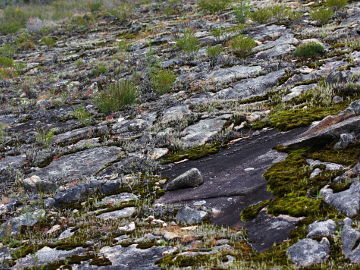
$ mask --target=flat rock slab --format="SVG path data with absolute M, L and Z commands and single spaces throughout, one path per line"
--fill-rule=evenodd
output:
M 186 204 L 190 206 L 196 204 L 199 200 L 206 207 L 213 210 L 213 215 L 212 219 L 215 224 L 230 226 L 235 226 L 240 225 L 239 216 L 241 210 L 254 203 L 271 198 L 273 196 L 266 189 L 266 182 L 262 175 L 273 162 L 277 162 L 285 158 L 285 154 L 272 150 L 273 147 L 300 133 L 304 129 L 299 129 L 288 132 L 280 133 L 274 130 L 264 131 L 258 135 L 243 139 L 231 146 L 222 150 L 218 153 L 204 158 L 171 165 L 162 171 L 162 175 L 170 178 L 174 178 L 192 168 L 198 168 L 204 177 L 204 184 L 198 187 L 172 191 L 168 192 L 157 201 L 160 203 L 171 204 L 175 203 Z
M 98 147 L 67 155 L 63 156 L 58 159 L 53 161 L 50 165 L 35 172 L 34 174 L 39 176 L 43 179 L 56 180 L 66 180 L 70 181 L 76 179 L 92 176 L 93 175 L 104 167 L 108 163 L 115 161 L 117 159 L 120 152 L 120 148 L 116 147 Z
M 148 249 L 140 249 L 136 248 L 136 244 L 126 247 L 119 246 L 109 247 L 103 247 L 99 253 L 111 261 L 113 269 L 122 270 L 136 269 L 139 270 L 156 270 L 161 268 L 154 264 L 158 259 L 162 258 L 162 253 L 169 248 L 165 247 L 154 246 Z
M 97 217 L 104 220 L 112 220 L 116 219 L 123 218 L 131 217 L 136 212 L 136 208 L 134 207 L 127 207 L 123 209 L 110 212 L 108 212 L 101 214 L 98 216 Z

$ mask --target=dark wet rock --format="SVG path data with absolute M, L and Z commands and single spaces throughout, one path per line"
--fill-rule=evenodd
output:
M 352 221 L 349 217 L 344 220 L 344 226 L 341 233 L 342 247 L 342 251 L 346 258 L 350 260 L 353 263 L 360 263 L 360 246 L 358 245 L 358 241 L 360 238 L 360 232 L 352 228 Z
M 37 253 L 27 255 L 27 256 L 16 261 L 16 265 L 11 269 L 23 269 L 33 267 L 40 266 L 44 264 L 52 263 L 58 261 L 66 259 L 66 258 L 74 255 L 78 255 L 84 252 L 86 250 L 83 248 L 79 247 L 72 250 L 58 250 L 47 247 L 43 247 L 43 248 L 36 252 Z
M 329 256 L 330 252 L 330 243 L 327 238 L 323 238 L 320 242 L 313 240 L 309 238 L 306 238 L 299 241 L 288 249 L 287 254 L 290 260 L 294 263 L 299 266 L 309 266 L 320 263 L 326 261 Z
M 191 147 L 205 144 L 211 138 L 222 130 L 224 125 L 226 122 L 226 120 L 220 118 L 216 118 L 214 119 L 208 119 L 202 120 L 195 124 L 187 127 L 182 133 L 185 135 L 181 140 L 187 147 Z
M 346 133 L 342 133 L 344 134 L 340 134 L 340 138 L 339 140 L 334 146 L 335 149 L 343 149 L 347 148 L 349 144 L 354 143 L 356 139 L 354 135 L 352 134 Z
M 333 220 L 329 219 L 330 220 L 322 221 L 315 221 L 314 223 L 310 224 L 308 228 L 308 232 L 307 237 L 312 238 L 310 237 L 329 236 L 333 235 L 336 229 L 336 224 Z
M 47 193 L 54 192 L 57 188 L 57 184 L 53 182 L 49 181 L 42 180 L 41 178 L 35 175 L 32 176 L 21 181 L 22 185 L 24 186 L 25 190 L 36 192 L 43 192 Z
M 136 208 L 134 207 L 127 207 L 120 210 L 113 211 L 111 212 L 107 212 L 99 215 L 96 217 L 105 220 L 110 220 L 115 219 L 126 218 L 130 217 L 134 215 L 136 211 Z
M 251 245 L 256 251 L 261 252 L 265 251 L 269 249 L 276 243 L 280 243 L 288 239 L 290 231 L 294 229 L 296 224 L 299 219 L 286 216 L 272 217 L 274 216 L 267 215 L 265 211 L 261 211 L 257 217 L 253 220 L 246 223 L 245 227 L 248 231 L 248 238 Z
M 191 208 L 187 206 L 185 206 L 179 210 L 175 217 L 177 221 L 183 224 L 190 225 L 196 224 L 202 222 L 207 216 L 207 212 L 194 209 Z
M 324 199 L 325 202 L 333 206 L 339 211 L 348 217 L 352 217 L 358 214 L 360 206 L 360 182 L 355 182 L 351 184 L 349 189 L 337 193 L 333 193 L 333 190 L 327 186 L 326 186 L 320 190 L 320 194 Z
M 285 70 L 280 70 L 278 71 L 272 72 L 266 75 L 260 76 L 252 79 L 248 79 L 240 82 L 234 85 L 233 87 L 221 90 L 214 96 L 221 99 L 245 99 L 254 96 L 263 95 L 274 86 L 275 86 L 281 77 L 285 75 Z
M 168 181 L 166 185 L 166 190 L 175 190 L 185 188 L 196 187 L 201 185 L 204 181 L 200 171 L 195 168 L 193 168 L 188 171 L 180 175 L 174 179 Z
M 56 180 L 63 180 L 69 182 L 80 178 L 92 176 L 100 170 L 107 164 L 116 160 L 120 152 L 120 148 L 111 146 L 113 147 L 100 147 L 86 150 L 72 154 L 62 156 L 52 162 L 46 167 L 38 170 L 34 173 L 43 179 Z
M 156 246 L 146 249 L 142 249 L 136 248 L 136 244 L 126 247 L 118 246 L 108 247 L 104 247 L 100 250 L 100 254 L 110 260 L 114 269 L 125 270 L 131 269 L 146 270 L 157 270 L 161 268 L 154 264 L 159 259 L 162 257 L 162 253 L 170 248 L 164 247 Z
M 121 185 L 121 181 L 116 180 L 112 181 L 97 181 L 95 180 L 88 183 L 82 184 L 77 185 L 69 188 L 63 191 L 56 193 L 54 197 L 55 202 L 55 206 L 62 206 L 71 203 L 79 201 L 83 199 L 87 196 L 98 192 L 104 195 L 108 195 L 115 192 L 119 189 Z
M 28 212 L 21 215 L 17 217 L 12 218 L 7 221 L 0 226 L 0 236 L 3 236 L 9 234 L 11 235 L 19 233 L 21 228 L 24 227 L 29 227 L 33 226 L 42 219 L 45 218 L 45 214 L 46 214 L 45 210 L 41 209 L 32 212 Z

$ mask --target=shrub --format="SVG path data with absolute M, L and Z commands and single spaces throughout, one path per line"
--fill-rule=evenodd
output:
M 252 50 L 257 44 L 252 38 L 243 36 L 238 36 L 229 41 L 229 46 L 236 56 L 240 57 L 244 57 L 248 56 L 251 52 Z
M 228 0 L 200 0 L 198 3 L 198 5 L 201 9 L 211 13 L 215 13 L 225 9 L 229 4 L 231 2 Z
M 346 5 L 348 4 L 348 0 L 326 0 L 325 5 L 329 7 L 330 8 L 338 9 L 342 8 Z
M 256 22 L 260 24 L 263 24 L 267 22 L 271 19 L 272 15 L 271 11 L 267 8 L 261 8 L 251 13 L 250 14 L 251 19 Z
M 101 1 L 97 0 L 93 0 L 88 2 L 88 7 L 92 13 L 98 12 L 101 8 L 103 4 Z
M 251 8 L 250 1 L 251 0 L 239 0 L 239 5 L 234 8 L 234 12 L 236 19 L 238 23 L 245 23 L 246 19 L 248 16 L 250 12 L 250 6 Z
M 25 50 L 34 49 L 36 46 L 30 35 L 23 33 L 25 34 L 22 34 L 17 38 L 15 42 L 19 50 Z
M 176 39 L 176 46 L 187 53 L 195 52 L 199 50 L 199 43 L 198 38 L 196 38 L 194 34 L 191 30 L 187 30 L 184 34 L 184 37 L 181 39 Z
M 55 46 L 56 45 L 56 41 L 51 37 L 43 37 L 41 41 L 41 42 L 49 48 L 51 48 Z
M 122 109 L 127 105 L 134 104 L 136 101 L 137 92 L 137 88 L 135 84 L 128 80 L 125 80 L 109 84 L 104 91 L 100 92 L 95 97 L 94 102 L 97 108 L 102 112 L 106 113 L 118 111 Z
M 0 56 L 0 67 L 6 68 L 11 67 L 15 66 L 14 65 L 14 61 L 10 58 L 2 56 Z
M 155 91 L 160 94 L 164 94 L 169 92 L 172 88 L 177 76 L 172 72 L 167 70 L 159 70 L 155 72 L 150 74 L 150 77 L 152 85 Z
M 298 46 L 294 53 L 295 56 L 305 58 L 312 57 L 323 54 L 325 52 L 325 48 L 322 44 L 315 42 L 307 42 L 309 43 L 305 43 Z
M 223 47 L 219 45 L 215 45 L 217 46 L 208 46 L 206 50 L 207 54 L 208 57 L 213 58 L 217 58 L 223 51 Z
M 324 8 L 320 8 L 310 13 L 311 18 L 316 21 L 317 21 L 318 24 L 321 25 L 327 24 L 334 14 L 332 10 L 330 9 Z

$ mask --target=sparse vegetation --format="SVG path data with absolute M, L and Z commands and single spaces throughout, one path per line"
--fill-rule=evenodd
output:
M 94 102 L 98 109 L 102 112 L 106 113 L 115 112 L 120 110 L 124 108 L 124 106 L 134 104 L 136 101 L 137 93 L 137 89 L 136 85 L 132 82 L 128 80 L 123 80 L 118 82 L 109 84 L 104 91 L 99 92 L 94 98 Z
M 250 13 L 250 16 L 252 20 L 260 24 L 269 23 L 267 22 L 274 21 L 279 21 L 291 18 L 296 16 L 291 10 L 289 7 L 283 4 L 278 4 L 280 5 L 273 5 L 261 8 L 258 9 Z
M 85 125 L 87 125 L 91 124 L 92 120 L 92 116 L 84 107 L 80 107 L 73 111 L 75 112 L 71 113 L 76 117 L 79 122 Z
M 331 18 L 332 18 L 334 14 L 332 10 L 327 8 L 320 8 L 316 10 L 311 12 L 310 15 L 313 20 L 317 21 L 318 24 L 321 25 L 327 24 Z
M 55 130 L 53 129 L 51 129 L 47 131 L 46 129 L 37 129 L 36 132 L 36 141 L 42 145 L 47 148 L 51 146 L 53 142 L 53 140 L 55 133 L 54 134 Z
M 13 8 L 7 8 L 9 9 L 5 9 L 4 14 L 2 18 L 0 18 L 0 34 L 8 34 L 15 33 L 20 30 L 20 29 L 25 27 L 26 21 L 28 17 L 22 10 Z
M 43 37 L 41 41 L 43 41 L 41 42 L 49 48 L 51 48 L 55 46 L 56 45 L 56 41 L 51 37 L 49 36 L 45 36 L 47 37 Z
M 168 70 L 156 70 L 150 74 L 150 77 L 152 85 L 155 91 L 161 95 L 167 93 L 172 90 L 172 88 L 177 76 L 172 72 Z
M 249 16 L 251 5 L 250 0 L 239 0 L 237 5 L 234 9 L 234 13 L 237 21 L 239 23 L 244 23 L 246 22 L 246 18 Z
M 191 30 L 187 30 L 184 34 L 183 38 L 180 38 L 176 39 L 176 46 L 180 49 L 187 53 L 191 53 L 195 52 L 199 50 L 199 43 L 198 39 Z
M 88 6 L 90 10 L 90 11 L 94 13 L 100 11 L 102 7 L 103 3 L 99 0 L 91 0 L 88 2 Z
M 117 18 L 120 22 L 124 22 L 123 23 L 127 21 L 133 16 L 134 12 L 134 7 L 132 4 L 126 3 L 122 3 L 115 8 L 108 10 L 108 13 L 113 16 Z
M 330 8 L 339 9 L 344 7 L 348 4 L 348 0 L 326 0 L 325 5 L 329 7 Z
M 315 42 L 307 42 L 309 43 L 300 44 L 294 52 L 294 55 L 298 57 L 307 58 L 321 55 L 325 53 L 325 48 L 322 44 Z
M 213 13 L 215 13 L 223 10 L 226 9 L 230 2 L 229 0 L 199 0 L 198 4 L 201 9 L 208 12 Z
M 237 56 L 242 58 L 247 56 L 250 55 L 253 48 L 256 47 L 257 44 L 252 38 L 244 36 L 238 36 L 229 41 L 229 46 L 233 53 Z
M 207 54 L 208 57 L 212 59 L 216 59 L 224 50 L 222 46 L 221 45 L 218 45 L 214 46 L 208 46 L 206 50 Z

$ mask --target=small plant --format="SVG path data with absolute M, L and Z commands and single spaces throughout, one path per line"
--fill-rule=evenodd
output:
M 2 56 L 0 56 L 0 67 L 1 67 L 5 68 L 14 67 L 14 61 L 10 58 Z
M 4 43 L 0 48 L 0 56 L 11 58 L 13 58 L 16 52 L 16 47 L 10 43 Z
M 77 68 L 79 68 L 85 64 L 85 62 L 81 59 L 79 59 L 75 61 L 75 64 Z
M 97 0 L 92 0 L 88 2 L 88 7 L 92 13 L 94 13 L 100 11 L 101 8 L 103 4 L 101 1 Z
M 93 71 L 93 72 L 95 76 L 99 76 L 108 72 L 108 69 L 106 65 L 105 64 L 101 64 L 101 63 L 97 65 L 96 65 Z
M 177 39 L 176 42 L 176 46 L 180 49 L 186 52 L 186 53 L 190 53 L 195 52 L 199 50 L 199 43 L 198 39 L 191 30 L 187 30 L 184 34 L 184 37 L 181 39 Z
M 47 36 L 48 37 L 43 37 L 41 41 L 41 42 L 49 48 L 51 48 L 55 46 L 56 45 L 56 41 L 51 37 Z
M 250 55 L 252 50 L 257 44 L 252 38 L 244 36 L 238 36 L 229 41 L 229 46 L 236 56 L 241 57 L 246 57 L 246 56 Z
M 16 44 L 18 49 L 21 50 L 25 50 L 34 49 L 36 46 L 32 38 L 29 34 L 24 33 L 20 35 L 15 41 Z
M 305 43 L 298 46 L 294 53 L 294 55 L 298 57 L 307 58 L 317 56 L 325 53 L 325 48 L 322 44 L 315 42 L 307 42 L 309 43 Z
M 122 51 L 126 51 L 130 48 L 130 44 L 125 40 L 122 40 L 118 42 L 117 45 L 119 50 Z
M 152 85 L 156 92 L 160 94 L 164 94 L 169 92 L 172 88 L 177 76 L 172 72 L 167 70 L 159 70 L 155 72 L 150 74 L 150 77 Z
M 296 17 L 296 15 L 292 12 L 290 8 L 285 5 L 281 4 L 277 5 L 273 5 L 261 8 L 251 13 L 250 14 L 251 19 L 256 22 L 260 24 L 268 23 L 268 22 L 272 20 L 276 21 L 280 21 L 282 20 Z
M 261 8 L 257 10 L 250 13 L 250 18 L 254 21 L 260 24 L 262 24 L 266 23 L 272 18 L 272 14 L 270 10 L 267 8 Z
M 81 107 L 79 107 L 71 114 L 76 117 L 79 122 L 85 125 L 87 125 L 91 124 L 92 120 L 92 116 L 85 108 Z
M 334 14 L 332 10 L 327 8 L 320 8 L 310 13 L 311 18 L 316 21 L 320 25 L 324 25 L 328 23 L 331 18 L 332 18 Z
M 226 9 L 230 2 L 229 0 L 201 0 L 197 3 L 200 8 L 201 9 L 211 13 L 215 13 L 223 10 Z
M 36 141 L 41 144 L 45 147 L 47 148 L 51 146 L 53 142 L 53 138 L 55 134 L 54 133 L 54 129 L 50 129 L 49 131 L 38 129 L 35 131 L 37 132 L 35 136 L 36 136 Z
M 325 5 L 329 7 L 329 8 L 340 9 L 344 7 L 348 4 L 348 0 L 326 0 Z
M 136 102 L 137 90 L 136 86 L 133 82 L 126 80 L 118 82 L 109 84 L 104 91 L 100 92 L 99 94 L 95 96 L 94 102 L 98 109 L 102 112 L 106 113 L 118 111 L 124 108 L 124 106 L 132 104 Z
M 207 54 L 208 57 L 212 59 L 216 59 L 223 51 L 223 47 L 221 45 L 218 45 L 214 46 L 208 46 L 206 50 Z
M 130 4 L 126 3 L 120 4 L 117 8 L 111 9 L 108 11 L 110 15 L 114 16 L 115 17 L 121 22 L 125 22 L 129 20 L 133 14 L 134 12 L 134 6 Z
M 358 38 L 347 42 L 346 45 L 349 47 L 353 50 L 360 50 L 360 38 Z
M 239 5 L 234 8 L 234 12 L 236 19 L 238 23 L 245 23 L 246 19 L 248 16 L 250 12 L 251 4 L 250 5 L 250 0 L 239 0 Z
M 6 136 L 5 128 L 5 124 L 4 124 L 0 122 L 0 144 L 3 144 L 5 142 Z

